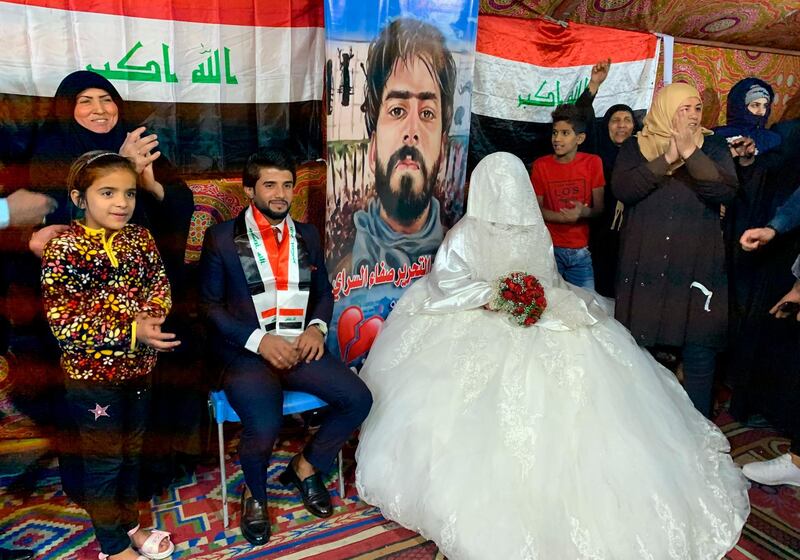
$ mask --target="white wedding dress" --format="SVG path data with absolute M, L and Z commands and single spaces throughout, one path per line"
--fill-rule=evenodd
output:
M 749 511 L 746 480 L 728 455 L 729 445 L 723 434 L 697 411 L 673 375 L 638 346 L 625 328 L 606 314 L 590 293 L 567 284 L 557 274 L 550 237 L 544 224 L 524 164 L 511 154 L 494 154 L 484 159 L 473 172 L 467 214 L 448 234 L 435 259 L 433 271 L 406 292 L 391 313 L 360 374 L 374 395 L 374 406 L 361 431 L 356 478 L 359 494 L 366 502 L 379 506 L 384 516 L 435 541 L 448 559 L 505 560 L 658 560 L 719 559 L 735 545 Z M 535 274 L 545 287 L 548 306 L 540 322 L 529 329 L 513 325 L 503 315 L 482 308 L 493 296 L 493 281 L 512 270 Z

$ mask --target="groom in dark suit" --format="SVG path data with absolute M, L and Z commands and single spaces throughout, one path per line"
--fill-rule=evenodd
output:
M 266 482 L 270 456 L 282 419 L 282 390 L 287 389 L 312 393 L 329 404 L 330 410 L 316 435 L 292 461 L 279 480 L 298 489 L 308 510 L 315 515 L 326 518 L 332 514 L 331 500 L 319 473 L 329 468 L 342 445 L 367 416 L 373 400 L 367 387 L 352 371 L 325 351 L 324 341 L 332 312 L 333 300 L 318 232 L 310 225 L 293 221 L 288 215 L 294 193 L 295 167 L 290 157 L 282 151 L 270 150 L 251 155 L 243 173 L 243 186 L 252 204 L 235 218 L 207 229 L 201 259 L 201 298 L 212 332 L 212 350 L 222 369 L 222 385 L 230 403 L 243 422 L 239 451 L 246 487 L 242 501 L 241 530 L 246 539 L 256 546 L 267 542 L 270 535 Z

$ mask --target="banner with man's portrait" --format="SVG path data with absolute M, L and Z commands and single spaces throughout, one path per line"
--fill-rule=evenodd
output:
M 328 340 L 329 349 L 349 364 L 359 368 L 383 322 L 405 289 L 429 271 L 436 252 L 446 232 L 463 214 L 478 0 L 382 0 L 372 3 L 325 0 L 326 62 L 324 102 L 327 112 L 327 181 L 326 260 L 336 303 Z

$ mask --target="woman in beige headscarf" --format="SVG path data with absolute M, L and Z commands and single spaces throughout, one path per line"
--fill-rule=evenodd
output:
M 688 84 L 676 83 L 664 87 L 657 93 L 640 133 L 622 145 L 614 170 L 612 184 L 614 195 L 626 206 L 626 218 L 623 225 L 617 286 L 616 317 L 629 329 L 640 345 L 650 348 L 668 347 L 682 354 L 685 388 L 696 407 L 709 418 L 711 414 L 711 392 L 717 352 L 724 347 L 727 322 L 727 281 L 725 273 L 725 256 L 719 217 L 720 205 L 732 201 L 738 186 L 736 172 L 726 142 L 701 126 L 702 104 L 698 91 Z

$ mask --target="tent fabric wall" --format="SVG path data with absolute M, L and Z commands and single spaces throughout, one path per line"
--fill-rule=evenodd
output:
M 800 50 L 800 13 L 796 0 L 718 0 L 713 2 L 676 0 L 481 0 L 479 13 L 526 17 L 549 16 L 557 19 L 626 29 L 656 31 L 680 37 L 691 37 L 697 39 L 793 50 Z
M 770 122 L 800 118 L 800 13 L 795 2 L 772 0 L 754 0 L 744 5 L 739 1 L 724 0 L 720 2 L 686 2 L 682 0 L 480 0 L 480 14 L 527 18 L 546 16 L 580 23 L 627 29 L 656 31 L 677 36 L 743 45 L 742 50 L 692 45 L 675 41 L 673 81 L 683 81 L 694 84 L 702 94 L 705 105 L 703 124 L 710 127 L 725 123 L 727 91 L 740 79 L 751 76 L 759 77 L 772 85 L 776 93 Z M 798 50 L 798 56 L 751 51 L 744 49 L 748 45 Z M 663 62 L 659 67 L 656 89 L 663 87 Z M 598 52 L 598 61 L 604 55 Z
M 769 124 L 776 122 L 800 117 L 800 56 L 792 56 L 740 50 L 717 48 L 676 43 L 675 48 L 673 81 L 681 81 L 693 84 L 702 94 L 704 105 L 704 126 L 714 126 L 725 123 L 727 95 L 733 85 L 743 78 L 755 76 L 769 83 L 776 93 Z M 663 77 L 659 74 L 657 81 L 657 87 L 663 83 Z M 664 68 L 660 64 L 659 72 Z

